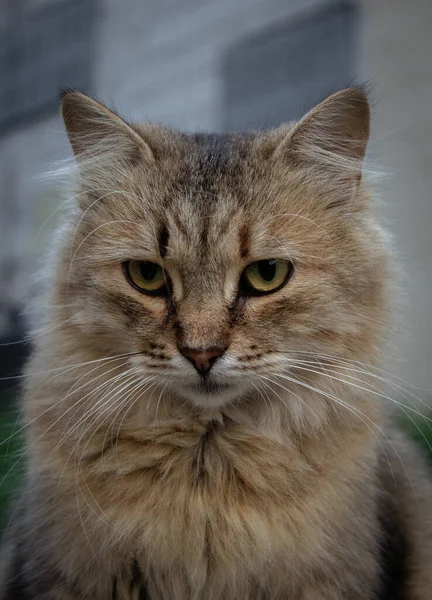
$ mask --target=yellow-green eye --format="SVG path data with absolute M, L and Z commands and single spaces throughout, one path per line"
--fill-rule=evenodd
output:
M 168 278 L 163 268 L 156 263 L 148 261 L 131 260 L 123 264 L 126 277 L 131 285 L 140 291 L 152 295 L 166 295 L 167 291 L 167 284 Z
M 258 295 L 271 293 L 277 291 L 286 284 L 293 271 L 293 267 L 292 262 L 275 259 L 263 260 L 251 264 L 243 272 L 240 283 L 240 291 L 245 295 Z

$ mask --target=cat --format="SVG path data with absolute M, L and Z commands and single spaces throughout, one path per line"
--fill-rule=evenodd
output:
M 94 99 L 69 89 L 64 93 L 61 112 L 80 174 L 74 208 L 61 227 L 47 271 L 48 285 L 32 355 L 25 372 L 24 423 L 28 461 L 24 485 L 3 550 L 1 599 L 48 600 L 425 600 L 432 596 L 432 487 L 422 458 L 385 415 L 385 393 L 379 368 L 393 289 L 388 244 L 373 214 L 373 201 L 364 178 L 364 158 L 369 136 L 370 107 L 363 89 L 354 87 L 330 96 L 300 120 L 269 131 L 226 134 L 187 134 L 150 124 L 132 125 Z

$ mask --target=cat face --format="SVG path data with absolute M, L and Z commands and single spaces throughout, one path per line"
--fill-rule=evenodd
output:
M 301 365 L 313 364 L 316 359 L 359 359 L 373 351 L 383 309 L 384 254 L 378 230 L 370 216 L 368 196 L 360 183 L 361 164 L 367 142 L 369 117 L 366 99 L 359 90 L 349 90 L 331 97 L 296 125 L 265 133 L 222 135 L 187 135 L 153 126 L 130 127 L 103 106 L 73 91 L 65 95 L 63 109 L 66 126 L 81 172 L 80 209 L 65 238 L 62 272 L 58 278 L 59 293 L 74 304 L 73 322 L 84 339 L 108 355 L 126 354 L 139 375 L 156 381 L 181 399 L 208 409 L 275 385 L 285 386 Z

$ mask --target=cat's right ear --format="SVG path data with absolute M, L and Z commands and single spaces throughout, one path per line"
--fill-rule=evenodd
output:
M 121 165 L 148 164 L 154 162 L 154 156 L 150 147 L 134 129 L 115 113 L 97 101 L 79 92 L 67 89 L 62 96 L 62 115 L 69 140 L 80 168 L 103 162 L 113 168 Z
M 369 137 L 370 121 L 370 110 L 367 96 L 361 88 L 355 87 L 343 90 L 332 95 L 318 105 L 308 113 L 286 134 L 284 126 L 281 129 L 282 141 L 275 150 L 275 157 L 284 164 L 289 164 L 294 167 L 299 167 L 314 180 L 329 181 L 342 193 L 351 198 L 361 180 L 364 158 Z

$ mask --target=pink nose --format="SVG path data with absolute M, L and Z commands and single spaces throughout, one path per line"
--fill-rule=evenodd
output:
M 226 348 L 222 346 L 203 349 L 190 348 L 186 347 L 181 349 L 181 353 L 192 363 L 199 374 L 203 376 L 208 373 L 218 358 L 222 355 Z

